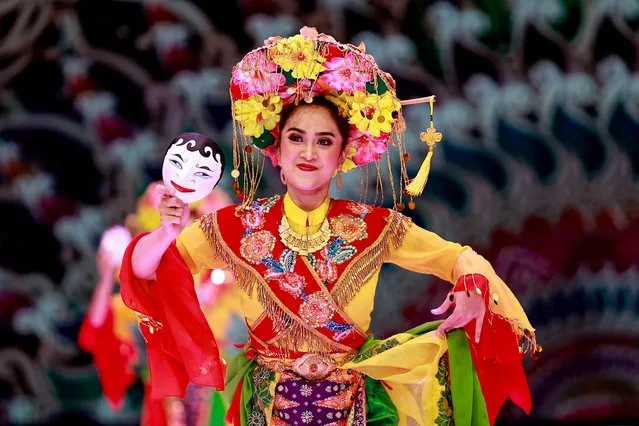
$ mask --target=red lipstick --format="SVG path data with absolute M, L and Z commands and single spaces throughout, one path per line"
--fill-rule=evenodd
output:
M 297 165 L 298 169 L 309 172 L 318 170 L 318 167 L 315 166 L 311 164 L 305 163 L 300 163 L 298 164 Z
M 179 185 L 172 181 L 171 182 L 171 183 L 177 191 L 185 193 L 189 193 L 194 192 L 196 191 L 193 189 L 183 187 Z

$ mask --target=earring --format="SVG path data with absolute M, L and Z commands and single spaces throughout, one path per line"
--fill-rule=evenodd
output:
M 283 185 L 287 185 L 286 179 L 285 176 L 281 170 L 280 173 L 280 179 Z
M 343 188 L 343 182 L 341 169 L 340 171 L 339 169 L 336 178 L 336 185 L 337 189 L 341 191 Z

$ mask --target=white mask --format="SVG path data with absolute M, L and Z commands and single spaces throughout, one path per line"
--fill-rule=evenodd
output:
M 207 197 L 217 185 L 221 177 L 222 163 L 221 153 L 214 153 L 210 146 L 205 146 L 204 151 L 208 156 L 202 155 L 199 149 L 194 148 L 201 141 L 208 138 L 201 135 L 196 135 L 199 141 L 193 139 L 193 134 L 186 134 L 179 137 L 169 148 L 164 158 L 162 170 L 164 185 L 175 189 L 175 196 L 186 203 L 194 203 Z

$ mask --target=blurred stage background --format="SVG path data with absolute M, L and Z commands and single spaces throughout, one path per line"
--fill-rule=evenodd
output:
M 611 424 L 614 420 L 639 421 L 639 71 L 639 0 L 226 0 L 0 0 L 0 379 L 0 424 L 65 423 L 72 418 L 89 423 L 136 424 L 139 414 L 133 402 L 122 413 L 112 413 L 103 399 L 91 357 L 77 346 L 78 330 L 96 283 L 95 254 L 101 233 L 110 225 L 122 223 L 149 182 L 158 178 L 161 160 L 167 141 L 184 130 L 198 130 L 221 142 L 231 159 L 231 133 L 228 88 L 231 66 L 270 35 L 293 35 L 305 24 L 354 44 L 363 41 L 382 67 L 394 75 L 401 99 L 436 94 L 435 123 L 445 136 L 435 155 L 431 178 L 415 210 L 406 212 L 419 224 L 455 241 L 471 244 L 492 263 L 526 307 L 544 350 L 537 362 L 526 362 L 534 403 L 530 418 L 508 406 L 501 415 L 502 422 L 537 424 L 577 421 Z M 430 319 L 429 309 L 438 305 L 448 288 L 445 283 L 385 266 L 377 297 L 373 330 L 384 335 Z M 409 175 L 414 176 L 425 152 L 416 135 L 428 126 L 427 106 L 406 107 L 410 153 Z M 336 197 L 359 196 L 359 174 L 345 176 L 345 189 Z M 262 193 L 281 191 L 278 174 L 269 174 Z M 220 184 L 232 194 L 228 175 Z

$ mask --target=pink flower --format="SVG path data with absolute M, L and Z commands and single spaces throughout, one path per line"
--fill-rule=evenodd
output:
M 372 80 L 372 76 L 368 64 L 360 61 L 355 60 L 353 55 L 350 54 L 345 57 L 334 57 L 329 61 L 324 63 L 326 70 L 320 78 L 330 89 L 337 91 L 344 91 L 349 92 L 360 91 L 364 91 L 366 87 L 366 82 Z
M 242 91 L 251 95 L 259 93 L 275 93 L 285 84 L 286 80 L 285 76 L 277 71 L 277 67 L 275 63 L 268 59 L 264 51 L 258 51 L 248 56 L 233 70 L 233 81 Z
M 386 152 L 389 135 L 381 132 L 380 137 L 375 137 L 367 133 L 363 133 L 356 129 L 351 129 L 348 145 L 355 148 L 356 150 L 352 158 L 354 163 L 359 166 L 381 159 L 382 154 Z
M 263 149 L 263 153 L 269 157 L 273 166 L 275 167 L 279 166 L 279 163 L 277 157 L 277 151 L 276 144 L 272 144 Z
M 337 267 L 333 263 L 328 260 L 321 259 L 323 260 L 319 260 L 316 266 L 316 269 L 320 279 L 325 282 L 332 283 L 337 279 Z
M 241 217 L 242 224 L 247 228 L 260 229 L 264 222 L 264 216 L 260 210 L 252 209 L 246 211 Z
M 281 289 L 295 296 L 299 296 L 304 288 L 306 283 L 304 278 L 300 275 L 295 273 L 288 272 L 281 274 L 278 278 L 279 284 Z
M 311 27 L 305 26 L 304 27 L 300 29 L 300 34 L 306 38 L 311 39 L 315 39 L 320 35 L 315 27 Z

